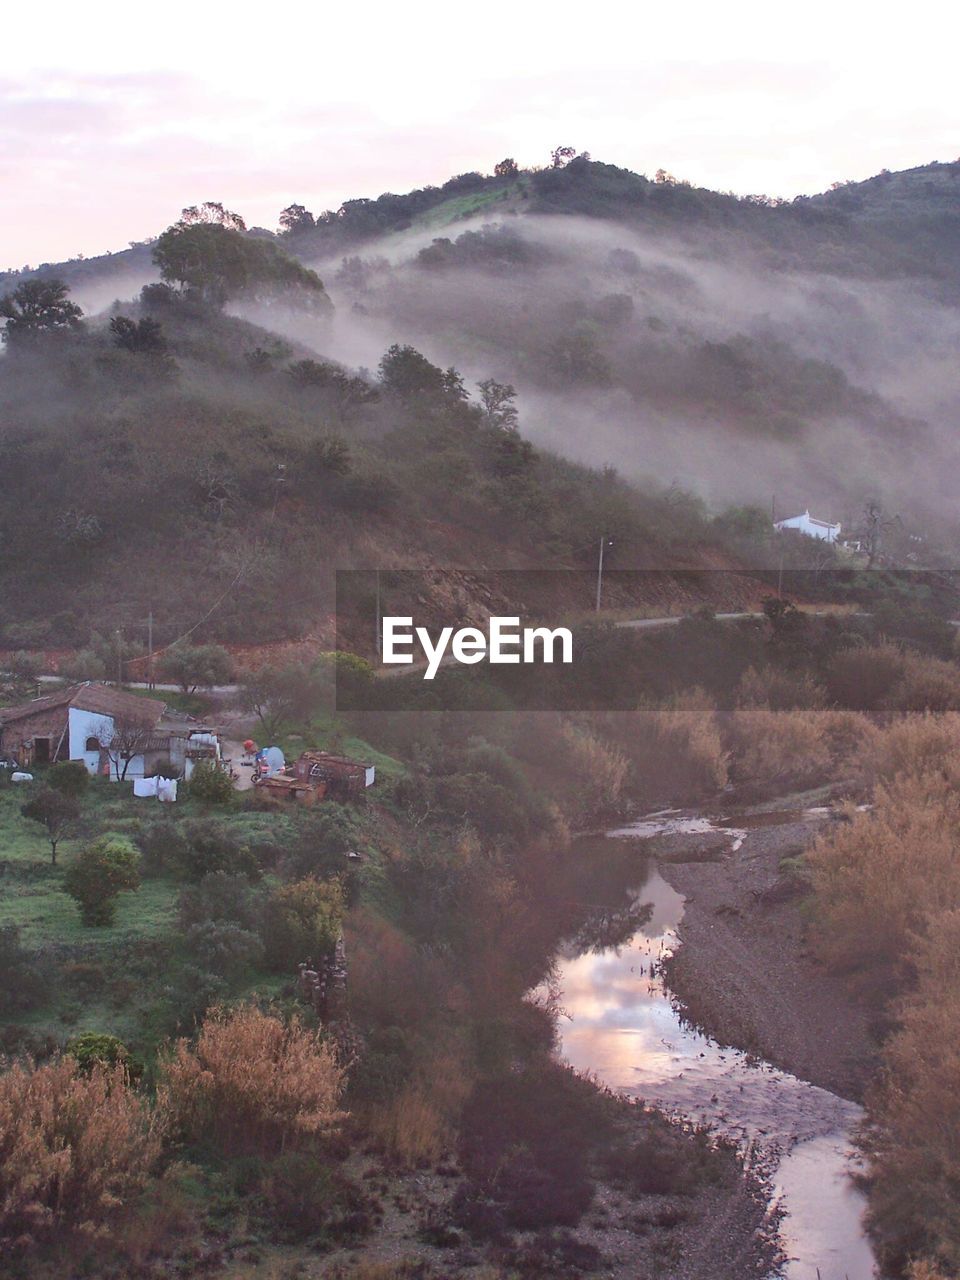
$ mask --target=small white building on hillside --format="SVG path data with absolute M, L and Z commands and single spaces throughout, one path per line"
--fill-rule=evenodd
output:
M 840 523 L 833 523 L 812 517 L 808 510 L 801 514 L 774 522 L 774 528 L 779 531 L 795 530 L 803 535 L 832 543 L 836 541 L 839 536 L 841 529 Z

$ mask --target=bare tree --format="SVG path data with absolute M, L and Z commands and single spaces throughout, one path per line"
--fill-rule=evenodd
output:
M 132 759 L 146 751 L 157 735 L 154 729 L 140 721 L 117 717 L 113 722 L 113 734 L 105 742 L 106 732 L 100 739 L 100 745 L 107 756 L 117 780 L 124 782 Z

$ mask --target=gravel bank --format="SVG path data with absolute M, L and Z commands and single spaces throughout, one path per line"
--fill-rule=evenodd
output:
M 693 861 L 699 855 L 692 849 L 688 861 L 662 861 L 661 873 L 687 900 L 679 933 L 683 944 L 667 962 L 666 979 L 692 1021 L 721 1043 L 753 1052 L 778 1067 L 851 1100 L 859 1101 L 877 1063 L 877 1044 L 870 1032 L 866 1012 L 852 997 L 844 981 L 819 965 L 806 944 L 802 895 L 789 896 L 789 887 L 779 868 L 782 858 L 799 854 L 815 837 L 823 823 L 800 821 L 748 830 L 739 847 L 715 861 Z M 686 850 L 676 850 L 671 857 L 686 856 Z M 716 837 L 707 837 L 704 842 L 716 845 Z

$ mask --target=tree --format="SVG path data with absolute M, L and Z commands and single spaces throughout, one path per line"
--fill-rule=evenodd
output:
M 73 825 L 80 816 L 80 807 L 75 798 L 61 791 L 45 786 L 30 801 L 21 807 L 21 815 L 45 827 L 51 848 L 51 864 L 55 865 L 57 860 L 57 848 L 60 841 L 68 835 Z
M 518 176 L 519 171 L 516 161 L 512 158 L 505 158 L 496 164 L 494 171 L 495 176 L 499 178 L 514 178 Z
M 515 402 L 517 392 L 511 384 L 501 384 L 490 378 L 478 383 L 481 394 L 481 400 L 488 423 L 498 429 L 508 431 L 516 431 L 518 426 L 518 413 Z
M 451 401 L 460 402 L 469 398 L 462 377 L 453 366 L 444 370 L 434 365 L 412 346 L 393 344 L 381 359 L 378 370 L 381 383 L 387 391 L 401 398 L 408 398 L 422 394 L 433 395 Z
M 551 167 L 555 169 L 563 168 L 567 164 L 576 156 L 576 152 L 575 148 L 568 146 L 560 146 L 551 151 Z
M 181 213 L 181 221 L 188 225 L 218 225 L 237 232 L 246 232 L 246 225 L 244 220 L 240 215 L 226 209 L 220 201 L 207 201 L 199 206 L 190 206 L 183 209 Z
M 133 891 L 139 888 L 139 854 L 132 844 L 123 837 L 108 834 L 87 846 L 81 851 L 67 869 L 64 876 L 64 889 L 78 904 L 84 925 L 91 927 L 103 927 L 112 923 L 115 915 L 116 901 L 120 893 Z
M 125 781 L 132 760 L 143 753 L 156 736 L 153 726 L 137 720 L 118 717 L 113 720 L 113 732 L 108 741 L 100 740 L 100 744 L 106 754 L 111 765 L 117 781 Z
M 263 667 L 249 674 L 243 681 L 240 693 L 241 707 L 256 714 L 268 739 L 277 736 L 283 726 L 305 722 L 319 709 L 324 691 L 322 682 L 307 664 L 290 664 L 282 668 Z
M 207 688 L 228 683 L 233 677 L 233 663 L 229 652 L 220 645 L 213 644 L 194 646 L 181 643 L 173 646 L 160 656 L 158 668 L 163 677 L 177 683 L 185 694 L 195 693 L 198 688 Z
M 118 315 L 111 319 L 109 328 L 114 337 L 114 345 L 122 350 L 134 353 L 145 353 L 152 354 L 166 352 L 167 346 L 161 322 L 146 316 L 138 322 L 126 316 Z
M 345 904 L 344 888 L 339 878 L 323 881 L 308 877 L 295 883 L 280 886 L 271 896 L 265 909 L 263 931 L 267 962 L 274 970 L 292 972 L 300 962 L 317 961 L 334 950 L 341 928 Z
M 153 250 L 153 257 L 165 281 L 176 283 L 185 293 L 213 306 L 222 307 L 228 301 L 239 297 L 267 303 L 282 293 L 286 298 L 319 311 L 330 311 L 331 305 L 320 277 L 287 254 L 271 240 L 247 236 L 243 231 L 226 223 L 199 218 L 193 221 L 184 219 L 168 228 L 159 238 Z
M 314 228 L 316 224 L 315 216 L 301 204 L 293 203 L 285 208 L 279 215 L 279 224 L 283 232 L 289 234 Z
M 68 299 L 69 286 L 58 278 L 24 280 L 16 289 L 0 298 L 0 315 L 7 320 L 2 339 L 7 342 L 33 339 L 41 334 L 74 330 L 79 327 L 83 313 L 81 308 Z

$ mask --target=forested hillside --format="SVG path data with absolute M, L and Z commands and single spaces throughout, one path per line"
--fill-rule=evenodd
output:
M 194 625 L 209 638 L 259 641 L 324 629 L 332 611 L 332 569 L 363 566 L 590 567 L 599 536 L 616 540 L 615 567 L 777 563 L 767 516 L 811 509 L 862 535 L 870 518 L 891 564 L 950 564 L 956 541 L 952 446 L 959 253 L 956 165 L 930 166 L 790 203 L 700 191 L 662 172 L 653 179 L 562 153 L 551 167 L 527 172 L 504 160 L 492 177 L 464 173 L 441 187 L 353 202 L 317 216 L 295 203 L 282 212 L 277 233 L 253 228 L 215 202 L 189 210 L 154 242 L 108 257 L 3 277 L 4 353 L 0 360 L 2 646 L 25 648 L 86 645 L 92 634 L 139 626 L 150 609 L 167 639 Z M 788 545 L 788 564 L 814 553 Z

